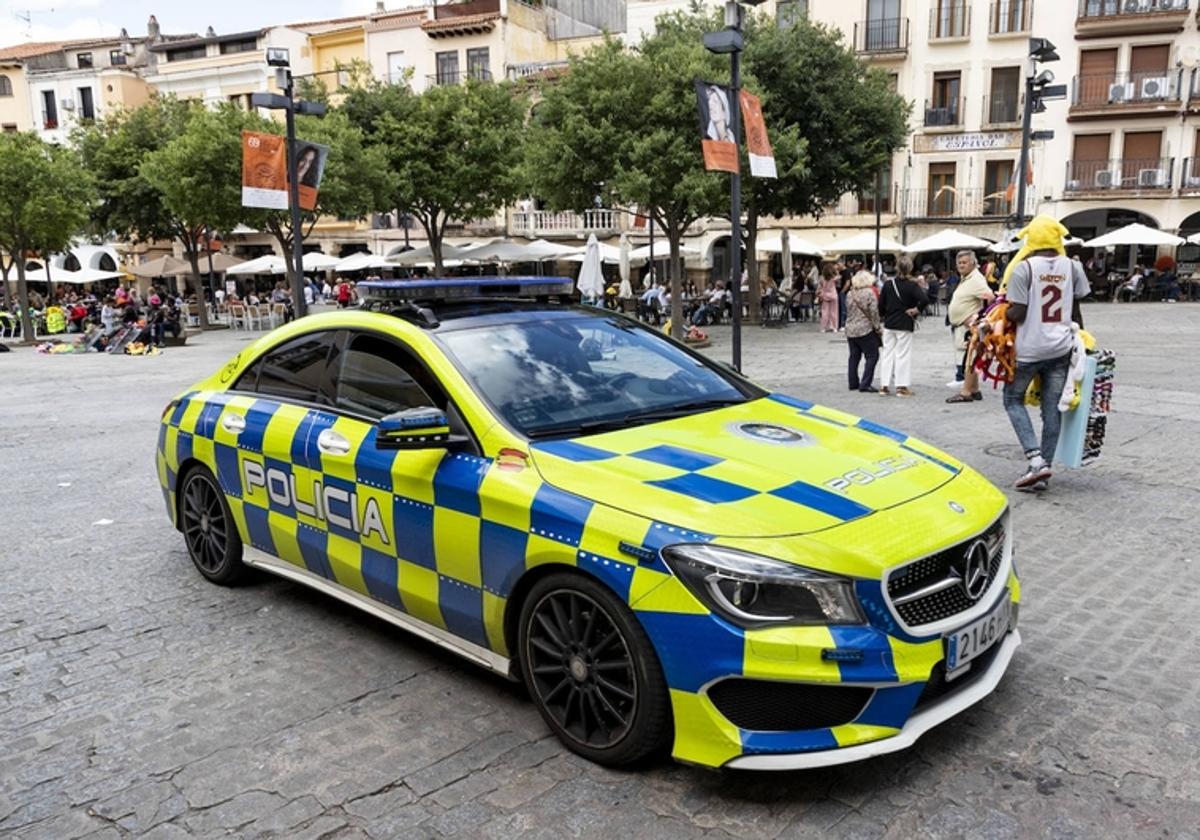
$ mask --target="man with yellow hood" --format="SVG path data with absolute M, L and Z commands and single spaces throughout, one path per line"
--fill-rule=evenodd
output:
M 1029 491 L 1045 490 L 1050 477 L 1061 424 L 1061 414 L 1056 399 L 1046 396 L 1041 399 L 1042 433 L 1039 441 L 1025 405 L 1025 394 L 1032 380 L 1040 375 L 1042 395 L 1056 395 L 1062 392 L 1068 375 L 1074 339 L 1072 321 L 1083 328 L 1079 301 L 1091 291 L 1083 266 L 1065 256 L 1064 240 L 1069 231 L 1053 217 L 1038 215 L 1018 234 L 1025 243 L 1007 269 L 1002 285 L 1008 301 L 1006 318 L 1016 325 L 1016 366 L 1013 380 L 1005 384 L 1003 400 L 1005 408 L 1028 461 L 1028 470 L 1014 483 L 1017 489 Z

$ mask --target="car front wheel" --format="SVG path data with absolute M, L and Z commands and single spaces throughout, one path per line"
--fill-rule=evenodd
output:
M 190 557 L 199 572 L 209 581 L 221 585 L 233 585 L 245 578 L 247 569 L 242 560 L 242 543 L 223 492 L 209 471 L 202 467 L 195 467 L 185 475 L 180 486 L 180 521 Z
M 635 615 L 603 585 L 581 575 L 557 572 L 536 583 L 523 604 L 519 622 L 519 656 L 523 679 L 544 720 L 569 749 L 607 767 L 632 764 L 661 751 L 670 741 L 672 726 L 667 689 L 655 651 Z

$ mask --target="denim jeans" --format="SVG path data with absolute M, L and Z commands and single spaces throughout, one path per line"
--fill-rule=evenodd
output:
M 1024 452 L 1028 455 L 1039 450 L 1047 462 L 1053 461 L 1057 445 L 1061 423 L 1061 414 L 1058 408 L 1058 402 L 1066 382 L 1070 365 L 1070 353 L 1056 359 L 1018 363 L 1013 382 L 1005 384 L 1003 395 L 1004 407 Z M 1024 401 L 1026 391 L 1034 376 L 1041 375 L 1041 399 L 1042 433 L 1040 446 Z

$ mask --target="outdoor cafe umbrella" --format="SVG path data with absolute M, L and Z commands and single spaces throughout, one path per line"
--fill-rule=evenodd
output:
M 649 259 L 651 255 L 650 245 L 646 245 L 632 250 L 630 254 L 631 263 L 640 263 Z M 693 247 L 680 245 L 680 256 L 684 258 L 697 257 L 701 255 L 701 251 Z M 669 259 L 669 250 L 665 249 L 660 245 L 655 252 L 655 260 L 665 260 Z
M 600 260 L 603 264 L 618 265 L 620 258 L 620 251 L 618 247 L 597 242 L 597 246 Z M 588 246 L 574 250 L 572 254 L 563 258 L 565 261 L 583 263 L 586 258 Z M 596 236 L 592 233 L 589 237 L 589 246 Z M 633 252 L 631 258 L 637 253 Z
M 1187 240 L 1166 232 L 1137 223 L 1133 223 L 1083 243 L 1085 247 L 1134 246 L 1157 246 L 1161 245 L 1174 246 L 1182 244 Z
M 147 278 L 174 276 L 190 272 L 190 265 L 186 262 L 169 255 L 165 255 L 158 258 L 144 262 L 130 269 L 130 273 L 138 277 Z
M 282 257 L 273 254 L 269 254 L 243 262 L 236 266 L 227 269 L 226 273 L 232 275 L 248 275 L 282 273 L 286 272 L 286 265 Z
M 625 297 L 632 297 L 632 289 L 630 285 L 631 265 L 631 246 L 627 233 L 622 233 L 620 237 L 619 246 L 619 258 L 618 267 L 620 279 L 620 288 L 623 293 L 628 289 L 628 293 Z
M 602 300 L 604 295 L 604 284 L 601 265 L 600 245 L 594 233 L 589 235 L 577 283 L 577 287 L 585 302 L 593 303 Z
M 388 261 L 387 258 L 369 253 L 355 253 L 338 261 L 334 269 L 337 273 L 349 273 L 366 270 L 393 268 L 394 264 Z
M 937 233 L 909 244 L 906 249 L 912 253 L 918 253 L 954 250 L 975 250 L 988 248 L 992 243 L 959 231 L 955 229 L 946 229 Z
M 388 262 L 395 265 L 403 265 L 412 266 L 425 263 L 433 264 L 433 252 L 431 246 L 426 245 L 421 247 L 405 251 L 388 257 Z M 442 248 L 442 256 L 444 261 L 466 259 L 467 252 L 478 246 L 465 245 L 459 246 L 443 243 Z
M 1186 238 L 1186 242 L 1190 244 L 1200 244 L 1200 233 L 1196 233 Z
M 838 254 L 873 254 L 876 249 L 876 231 L 865 231 L 859 234 L 835 242 L 825 247 L 826 252 Z M 879 236 L 878 251 L 882 253 L 906 253 L 910 248 L 895 241 L 886 236 Z

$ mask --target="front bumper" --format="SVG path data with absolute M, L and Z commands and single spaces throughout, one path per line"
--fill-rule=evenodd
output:
M 799 753 L 766 755 L 744 755 L 727 762 L 724 766 L 730 768 L 756 770 L 790 770 L 823 767 L 854 762 L 902 750 L 912 746 L 921 735 L 972 706 L 993 692 L 1004 675 L 1021 640 L 1019 631 L 1014 629 L 1004 639 L 985 673 L 959 691 L 914 713 L 896 734 L 883 739 L 846 747 Z

